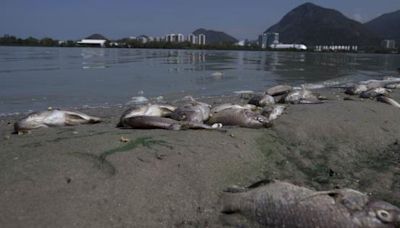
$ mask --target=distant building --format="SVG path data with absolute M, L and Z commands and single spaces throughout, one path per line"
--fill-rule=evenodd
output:
M 183 42 L 185 41 L 184 36 L 183 34 L 167 34 L 165 39 L 166 39 L 167 42 Z
M 136 40 L 140 41 L 142 43 L 146 43 L 150 41 L 150 38 L 148 36 L 144 35 L 139 35 L 141 36 L 136 37 Z
M 263 33 L 263 34 L 259 36 L 259 46 L 263 49 L 265 49 L 269 47 L 274 44 L 279 44 L 279 33 L 275 33 L 270 32 L 266 33 Z
M 269 47 L 274 44 L 279 44 L 279 33 L 267 33 L 267 47 Z
M 206 36 L 204 34 L 200 34 L 197 36 L 193 34 L 189 34 L 188 37 L 187 41 L 188 41 L 193 44 L 201 45 L 205 45 L 206 43 Z
M 175 34 L 167 34 L 165 37 L 166 42 L 176 42 L 174 40 Z
M 384 40 L 381 42 L 381 46 L 385 49 L 395 49 L 396 47 L 396 45 L 395 40 Z
M 198 37 L 198 44 L 201 45 L 205 45 L 206 43 L 206 36 L 203 34 L 199 34 Z
M 263 33 L 263 34 L 259 36 L 259 45 L 262 49 L 266 49 L 267 47 L 267 33 Z
M 307 50 L 307 46 L 303 44 L 273 44 L 269 46 L 270 48 L 275 49 L 290 49 L 303 50 Z
M 79 45 L 90 46 L 94 46 L 105 47 L 105 45 L 108 41 L 108 39 L 103 36 L 99 34 L 94 34 L 77 42 Z
M 176 37 L 177 42 L 184 42 L 185 41 L 184 36 L 183 34 L 177 34 Z
M 321 52 L 331 52 L 331 51 L 335 52 L 339 51 L 340 52 L 357 52 L 358 50 L 358 46 L 354 45 L 317 45 L 314 47 L 314 51 Z
M 187 42 L 188 41 L 192 44 L 197 44 L 198 42 L 198 37 L 197 36 L 193 34 L 189 34 L 187 38 Z

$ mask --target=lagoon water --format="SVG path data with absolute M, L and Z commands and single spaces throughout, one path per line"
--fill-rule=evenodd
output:
M 6 115 L 41 110 L 50 106 L 68 108 L 90 106 L 109 106 L 128 103 L 135 96 L 155 97 L 160 96 L 169 97 L 191 94 L 195 97 L 221 95 L 229 95 L 238 90 L 248 90 L 261 91 L 267 87 L 283 83 L 294 85 L 309 83 L 325 85 L 334 85 L 398 74 L 394 71 L 400 66 L 400 55 L 350 54 L 283 52 L 243 51 L 179 50 L 137 49 L 71 48 L 14 47 L 0 47 L 0 115 Z

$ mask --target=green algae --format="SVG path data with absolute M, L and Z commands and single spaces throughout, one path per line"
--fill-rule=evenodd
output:
M 362 191 L 371 193 L 376 197 L 390 202 L 396 205 L 400 205 L 400 197 L 397 195 L 400 190 L 400 145 L 396 142 L 388 145 L 380 150 L 364 148 L 351 147 L 352 143 L 347 141 L 340 141 L 340 138 L 335 138 L 319 141 L 295 142 L 289 142 L 285 139 L 281 138 L 274 132 L 268 132 L 256 140 L 259 152 L 264 156 L 264 174 L 266 179 L 275 179 L 284 180 L 300 184 L 320 190 L 324 190 L 338 187 L 353 188 Z M 382 188 L 382 184 L 390 184 L 387 186 Z
M 133 150 L 141 146 L 147 148 L 152 149 L 156 146 L 163 146 L 167 148 L 172 149 L 173 147 L 169 145 L 166 141 L 162 140 L 156 140 L 151 137 L 139 137 L 134 140 L 130 141 L 123 145 L 103 152 L 98 155 L 89 153 L 76 152 L 68 153 L 71 155 L 86 159 L 92 161 L 93 165 L 98 169 L 111 176 L 116 174 L 117 170 L 115 166 L 111 162 L 107 160 L 107 156 L 108 157 L 117 153 L 128 152 Z

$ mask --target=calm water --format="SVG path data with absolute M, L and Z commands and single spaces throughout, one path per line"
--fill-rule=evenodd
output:
M 149 97 L 189 94 L 196 96 L 203 96 L 229 94 L 238 90 L 262 90 L 267 86 L 283 83 L 298 85 L 305 83 L 330 83 L 355 81 L 373 78 L 379 78 L 388 74 L 395 74 L 394 70 L 400 66 L 400 55 L 340 54 L 326 54 L 283 52 L 212 51 L 192 50 L 117 49 L 83 48 L 4 47 L 0 47 L 0 115 L 10 113 L 44 109 L 49 106 L 56 107 L 104 106 L 127 103 L 133 97 L 141 95 Z

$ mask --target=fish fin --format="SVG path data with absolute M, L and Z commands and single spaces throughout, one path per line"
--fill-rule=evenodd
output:
M 160 107 L 161 112 L 163 113 L 162 116 L 163 117 L 170 116 L 170 114 L 171 114 L 173 110 L 170 109 L 166 107 Z
M 66 113 L 66 125 L 77 125 L 75 124 L 87 121 L 87 123 L 97 123 L 101 122 L 101 119 L 96 117 L 90 117 L 89 115 L 89 119 L 84 118 L 78 114 Z
M 252 189 L 262 186 L 269 184 L 273 182 L 273 180 L 267 179 L 263 179 L 261 180 L 260 180 L 246 187 L 246 188 L 251 189 Z

